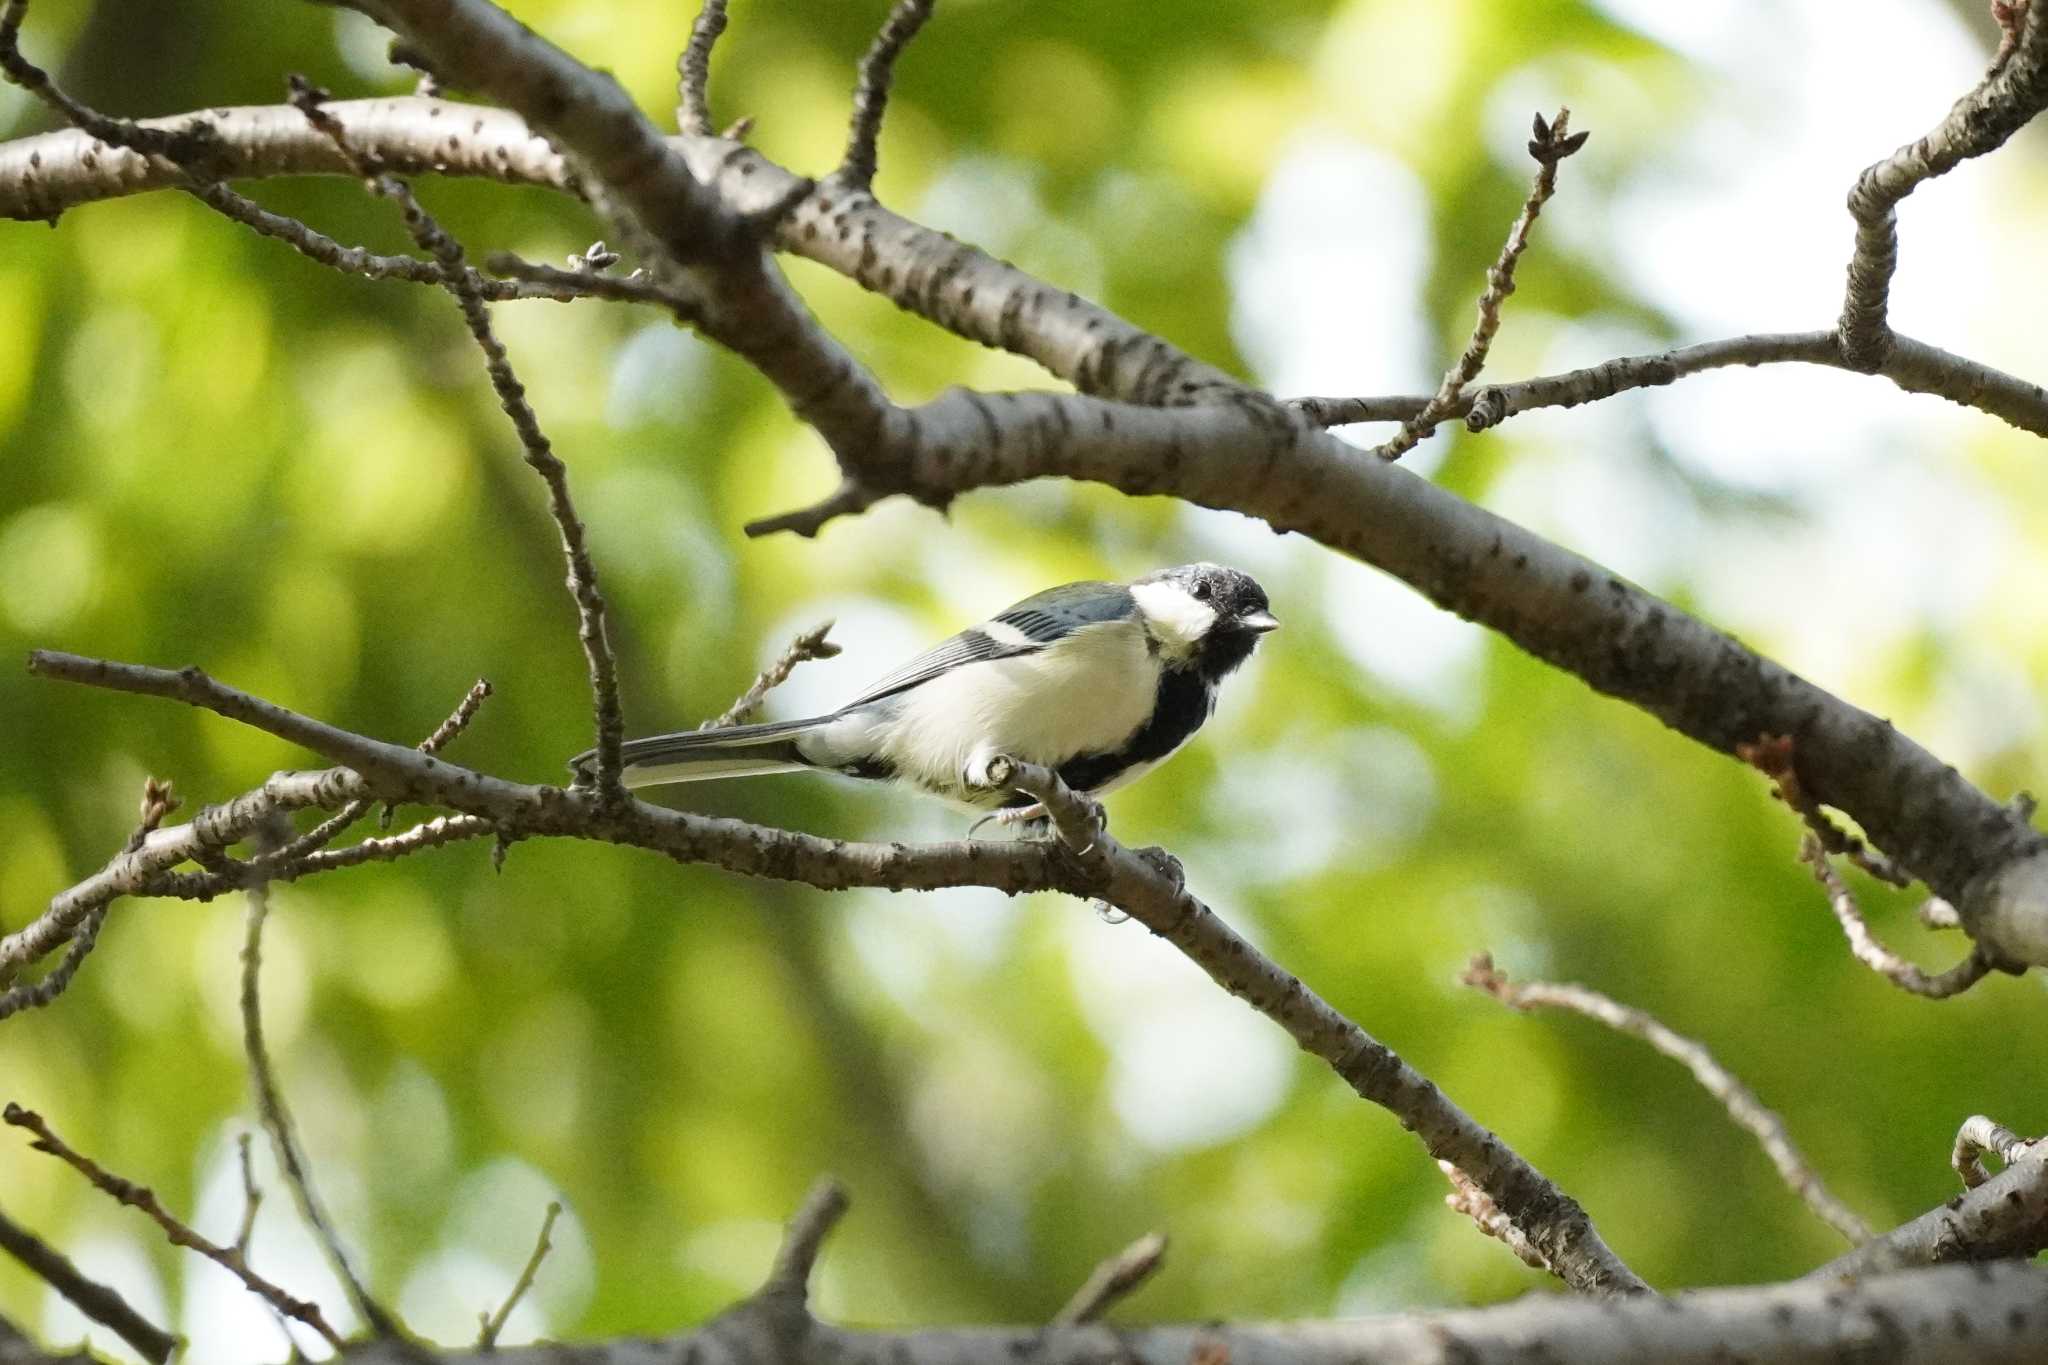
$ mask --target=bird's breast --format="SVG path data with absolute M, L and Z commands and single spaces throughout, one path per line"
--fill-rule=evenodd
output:
M 896 714 L 889 746 L 902 773 L 936 790 L 957 789 L 964 764 L 976 753 L 1002 754 L 1054 768 L 1077 755 L 1118 748 L 1149 721 L 1158 691 L 1161 663 L 1148 647 L 1145 631 L 1133 620 L 1086 625 L 1044 651 L 961 666 L 908 692 Z

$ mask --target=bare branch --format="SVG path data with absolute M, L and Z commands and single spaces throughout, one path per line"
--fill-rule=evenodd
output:
M 477 1348 L 486 1351 L 492 1350 L 511 1313 L 532 1286 L 542 1263 L 552 1247 L 550 1236 L 555 1223 L 563 1209 L 559 1201 L 551 1201 L 547 1206 L 534 1249 L 506 1298 L 496 1312 L 482 1315 Z
M 1517 220 L 1487 277 L 1487 286 L 1478 302 L 1477 317 L 1467 345 L 1459 359 L 1444 376 L 1437 393 L 1388 440 L 1373 451 L 1381 460 L 1396 460 L 1432 432 L 1458 402 L 1467 387 L 1481 371 L 1500 323 L 1502 305 L 1515 288 L 1514 273 L 1519 257 L 1527 247 L 1536 217 L 1554 192 L 1558 164 L 1582 147 L 1590 134 L 1567 135 L 1570 111 L 1562 107 L 1550 123 L 1537 114 L 1528 150 L 1540 165 Z
M 1141 1238 L 1114 1256 L 1100 1263 L 1074 1295 L 1050 1320 L 1053 1327 L 1084 1325 L 1098 1320 L 1118 1303 L 1141 1287 L 1161 1267 L 1168 1244 L 1164 1234 L 1153 1233 Z
M 1726 367 L 1805 363 L 1850 370 L 1830 331 L 1746 335 L 1683 347 L 1657 354 L 1623 357 L 1561 374 L 1484 387 L 1463 395 L 1443 412 L 1445 418 L 1463 416 L 1469 431 L 1483 431 L 1527 410 L 1594 403 L 1628 390 L 1669 385 L 1686 376 Z M 1894 334 L 1893 346 L 1875 372 L 1905 391 L 1934 395 L 1996 417 L 2021 430 L 2048 437 L 2048 389 L 1905 336 Z M 1419 394 L 1361 398 L 1310 397 L 1292 400 L 1290 406 L 1318 425 L 1331 426 L 1357 422 L 1410 420 L 1432 400 Z
M 94 1187 L 120 1203 L 139 1210 L 156 1223 L 173 1245 L 193 1250 L 235 1275 L 249 1289 L 284 1314 L 309 1326 L 339 1352 L 345 1344 L 314 1304 L 299 1299 L 252 1271 L 240 1250 L 215 1244 L 167 1212 L 151 1191 L 110 1172 L 64 1143 L 38 1114 L 10 1101 L 0 1113 L 0 1120 L 33 1134 L 32 1149 L 58 1157 L 83 1175 Z
M 399 206 L 414 240 L 440 264 L 444 286 L 455 296 L 474 341 L 483 353 L 491 384 L 520 441 L 526 463 L 540 475 L 547 488 L 550 513 L 557 527 L 568 568 L 567 583 L 578 612 L 578 635 L 585 654 L 593 700 L 597 756 L 595 783 L 600 793 L 616 799 L 624 790 L 619 784 L 623 722 L 615 660 L 606 630 L 606 607 L 588 549 L 586 533 L 568 487 L 566 467 L 553 450 L 492 327 L 485 302 L 477 290 L 460 245 L 420 205 L 404 182 L 378 172 L 349 142 L 345 126 L 324 114 L 325 94 L 295 81 L 294 101 L 313 125 L 335 141 L 344 154 L 353 157 L 369 186 Z
M 1783 1180 L 1812 1212 L 1853 1244 L 1867 1240 L 1872 1232 L 1864 1220 L 1833 1196 L 1791 1137 L 1779 1115 L 1764 1105 L 1758 1096 L 1715 1059 L 1704 1045 L 1677 1033 L 1646 1012 L 1577 984 L 1538 981 L 1515 984 L 1483 953 L 1473 957 L 1460 982 L 1480 990 L 1513 1009 L 1558 1008 L 1580 1014 L 1643 1041 L 1663 1055 L 1686 1066 L 1701 1086 L 1723 1106 L 1732 1121 L 1755 1137 Z
M 252 1154 L 252 1135 L 246 1132 L 236 1135 L 237 1156 L 244 1196 L 243 1214 L 234 1243 L 235 1248 L 246 1256 L 252 1241 L 257 1217 L 263 1198 L 262 1192 L 255 1179 Z
M 1099 805 L 1070 791 L 1054 772 L 1004 758 L 991 765 L 990 783 L 1025 792 L 1039 801 L 1086 881 L 1063 888 L 1079 894 L 1085 887 L 1182 951 L 1222 987 L 1283 1026 L 1303 1049 L 1327 1062 L 1362 1097 L 1389 1110 L 1422 1140 L 1431 1155 L 1461 1167 L 1484 1190 L 1568 1285 L 1582 1292 L 1609 1294 L 1647 1293 L 1649 1287 L 1609 1249 L 1577 1203 L 1472 1118 L 1396 1054 L 1249 943 L 1188 891 L 1162 851 L 1132 852 L 1103 827 Z
M 1996 1156 L 2002 1165 L 2009 1167 L 2022 1158 L 2038 1139 L 2025 1139 L 1983 1115 L 1973 1115 L 1960 1126 L 1951 1152 L 1950 1163 L 1967 1189 L 1981 1188 L 1991 1177 L 1980 1159 L 1987 1152 Z
M 783 1298 L 802 1304 L 807 1298 L 809 1280 L 825 1240 L 848 1209 L 849 1197 L 843 1186 L 830 1177 L 824 1177 L 814 1185 L 789 1223 L 774 1264 L 760 1292 L 762 1296 Z
M 2031 1257 L 2048 1248 L 2048 1144 L 2037 1144 L 1983 1183 L 1809 1273 L 1804 1279 L 1821 1280 L 1865 1276 L 1903 1268 L 1953 1262 L 1981 1262 L 1994 1259 Z
M 165 1365 L 180 1343 L 176 1337 L 146 1319 L 110 1287 L 84 1275 L 69 1259 L 0 1213 L 0 1247 L 54 1289 L 91 1320 L 109 1328 L 152 1365 Z
M 647 304 L 666 309 L 683 322 L 695 325 L 701 317 L 701 305 L 695 300 L 638 272 L 625 276 L 601 275 L 588 270 L 569 270 L 525 260 L 507 253 L 494 253 L 487 262 L 492 271 L 538 287 L 548 297 L 594 297 L 617 301 Z
M 931 16 L 937 0 L 898 0 L 860 63 L 847 146 L 834 179 L 856 191 L 870 191 L 877 168 L 877 143 L 898 57 Z
M 19 49 L 19 33 L 28 8 L 28 0 L 6 0 L 0 7 L 0 72 L 10 82 L 31 93 L 88 136 L 109 146 L 128 147 L 143 155 L 158 156 L 183 169 L 205 154 L 213 136 L 204 118 L 188 118 L 177 128 L 145 125 L 106 116 L 67 95 L 43 69 L 26 59 Z
M 771 666 L 762 672 L 740 697 L 724 713 L 700 726 L 701 730 L 721 729 L 740 724 L 760 705 L 770 691 L 784 682 L 804 662 L 835 657 L 841 653 L 840 646 L 826 638 L 834 623 L 828 621 L 797 636 Z
M 1983 82 L 1959 100 L 1931 132 L 1864 170 L 1848 195 L 1848 208 L 1856 222 L 1855 250 L 1848 267 L 1844 306 L 1837 328 L 1842 354 L 1850 368 L 1873 372 L 1883 363 L 1894 340 L 1887 319 L 1889 286 L 1897 264 L 1896 205 L 1924 181 L 1944 174 L 1964 160 L 1994 151 L 2048 105 L 2048 14 L 2041 5 L 2031 5 L 2021 17 L 2017 36 L 2011 33 Z
M 727 25 L 727 0 L 704 0 L 684 50 L 678 60 L 678 125 L 682 133 L 707 136 L 715 132 L 709 111 L 708 90 L 709 66 L 712 50 Z
M 2037 1365 L 2048 1350 L 2048 1316 L 2041 1312 L 2045 1276 L 2024 1265 L 1939 1267 L 1859 1279 L 1729 1288 L 1617 1302 L 1538 1294 L 1489 1308 L 1291 1323 L 1196 1322 L 1142 1327 L 950 1327 L 934 1331 L 853 1330 L 807 1319 L 728 1313 L 668 1339 L 577 1346 L 555 1343 L 485 1355 L 446 1353 L 441 1365 L 625 1365 L 635 1361 L 774 1361 L 781 1365 L 953 1365 L 973 1361 L 1028 1361 L 1035 1365 L 1222 1365 L 1348 1365 L 1368 1361 L 1423 1365 L 1526 1365 L 1537 1360 L 1576 1365 L 1725 1365 L 1732 1360 L 1768 1365 L 1881 1360 L 1890 1365 Z M 352 1350 L 351 1365 L 419 1365 L 401 1345 L 373 1343 Z
M 1939 974 L 1931 975 L 1885 948 L 1870 931 L 1852 893 L 1835 870 L 1819 838 L 1809 833 L 1802 841 L 1801 855 L 1825 890 L 1832 909 L 1845 934 L 1855 958 L 1906 991 L 1931 999 L 1945 999 L 1966 991 L 1991 970 L 1994 958 L 1980 941 L 1963 961 Z
M 249 889 L 245 940 L 242 955 L 240 1006 L 252 1090 L 260 1119 L 271 1140 L 273 1152 L 296 1205 L 361 1318 L 381 1337 L 399 1333 L 398 1323 L 366 1290 L 318 1197 L 281 1090 L 276 1081 L 263 1030 L 260 1000 L 261 938 L 269 910 L 267 887 L 259 883 Z

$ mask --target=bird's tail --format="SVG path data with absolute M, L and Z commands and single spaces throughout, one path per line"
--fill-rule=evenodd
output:
M 797 737 L 824 724 L 829 717 L 767 723 L 703 731 L 685 731 L 626 741 L 622 747 L 622 780 L 627 788 L 799 770 L 811 767 L 798 749 Z M 589 781 L 594 775 L 596 753 L 592 749 L 569 761 L 578 781 Z

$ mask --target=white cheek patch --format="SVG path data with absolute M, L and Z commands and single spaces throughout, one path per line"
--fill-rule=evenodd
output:
M 1029 649 L 1038 643 L 1019 628 L 998 620 L 989 620 L 975 628 L 995 643 L 1007 649 Z
M 1162 581 L 1135 585 L 1130 590 L 1147 620 L 1150 632 L 1170 653 L 1178 655 L 1189 650 L 1203 638 L 1216 621 L 1216 611 L 1177 584 Z

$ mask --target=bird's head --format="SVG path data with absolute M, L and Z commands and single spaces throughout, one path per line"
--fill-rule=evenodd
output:
M 1159 570 L 1133 581 L 1130 588 L 1150 630 L 1170 658 L 1191 659 L 1211 678 L 1219 678 L 1243 664 L 1262 635 L 1278 627 L 1263 589 L 1250 575 L 1229 567 L 1203 562 Z

